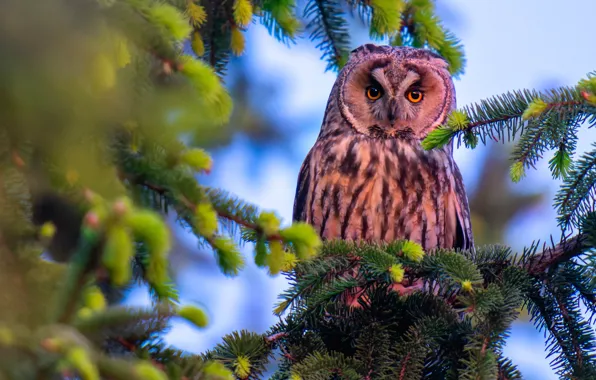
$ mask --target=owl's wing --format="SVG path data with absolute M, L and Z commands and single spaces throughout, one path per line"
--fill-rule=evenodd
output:
M 309 194 L 311 190 L 311 159 L 314 150 L 313 148 L 306 157 L 301 167 L 298 178 L 294 203 L 293 214 L 293 221 L 306 221 L 307 217 L 306 213 L 307 209 L 307 203 L 309 198 Z
M 467 196 L 460 171 L 455 164 L 453 169 L 454 185 L 455 183 L 454 192 L 451 193 L 450 200 L 454 209 L 456 218 L 455 235 L 454 248 L 463 250 L 474 249 L 474 241 L 472 232 L 470 214 Z

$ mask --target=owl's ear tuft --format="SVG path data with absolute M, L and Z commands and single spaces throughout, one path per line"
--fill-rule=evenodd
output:
M 360 46 L 354 49 L 350 53 L 350 58 L 361 55 L 366 54 L 376 53 L 381 54 L 387 54 L 392 47 L 385 45 L 379 45 L 371 43 L 367 43 Z
M 443 68 L 448 70 L 449 66 L 449 62 L 442 57 L 437 55 L 433 55 L 429 60 L 431 64 L 438 67 Z
M 424 52 L 425 55 L 427 55 L 429 62 L 434 66 L 440 67 L 441 68 L 448 69 L 449 67 L 449 62 L 444 57 L 437 53 L 433 51 L 425 49 L 421 49 L 421 52 Z

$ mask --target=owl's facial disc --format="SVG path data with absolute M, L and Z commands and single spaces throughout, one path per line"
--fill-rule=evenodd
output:
M 342 94 L 344 108 L 342 112 L 354 129 L 361 133 L 377 138 L 409 138 L 422 139 L 432 130 L 443 122 L 454 104 L 451 78 L 445 67 L 429 60 L 417 58 L 413 59 L 405 58 L 397 59 L 391 56 L 382 56 L 375 59 L 368 59 L 353 67 L 345 79 Z

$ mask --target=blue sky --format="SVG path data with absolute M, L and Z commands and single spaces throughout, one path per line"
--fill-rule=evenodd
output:
M 526 88 L 545 88 L 563 85 L 573 85 L 596 67 L 596 51 L 593 47 L 593 29 L 596 1 L 590 0 L 545 1 L 535 0 L 439 0 L 439 9 L 446 25 L 463 41 L 468 62 L 465 73 L 455 84 L 460 106 L 511 90 Z M 302 160 L 314 142 L 318 133 L 328 95 L 335 78 L 335 73 L 324 73 L 325 65 L 313 44 L 303 41 L 290 48 L 278 43 L 259 25 L 249 31 L 245 62 L 266 81 L 274 80 L 280 88 L 269 111 L 271 116 L 287 121 L 293 133 L 292 158 L 274 150 L 266 155 L 259 177 L 255 177 L 247 157 L 253 154 L 245 141 L 237 138 L 229 149 L 217 155 L 210 182 L 268 210 L 275 210 L 286 222 L 290 222 L 297 173 Z M 184 301 L 205 305 L 212 319 L 211 327 L 201 331 L 183 323 L 175 323 L 168 337 L 169 341 L 181 348 L 198 353 L 214 346 L 224 334 L 243 328 L 261 332 L 276 321 L 271 312 L 277 295 L 288 286 L 282 277 L 273 278 L 250 264 L 238 278 L 231 279 L 215 272 L 214 260 L 200 263 L 185 263 L 178 279 Z M 527 379 L 556 379 L 545 358 L 542 335 L 526 324 L 515 324 L 506 352 L 521 369 Z M 516 219 L 507 233 L 507 243 L 518 249 L 538 238 L 546 238 L 557 231 L 552 207 L 547 203 L 528 212 Z M 473 189 L 478 171 L 478 157 L 487 151 L 481 148 L 471 152 L 461 148 L 455 154 L 467 186 Z M 544 163 L 520 183 L 512 186 L 521 192 L 541 187 L 551 189 L 551 199 L 557 185 L 544 169 L 548 166 Z M 196 239 L 180 232 L 180 250 L 196 250 Z M 586 150 L 594 139 L 593 130 L 580 134 L 579 152 Z M 129 303 L 144 304 L 148 300 L 142 290 L 130 294 Z M 247 262 L 252 263 L 251 251 L 246 249 Z

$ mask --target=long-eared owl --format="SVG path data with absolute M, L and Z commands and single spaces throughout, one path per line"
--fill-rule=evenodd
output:
M 381 46 L 366 44 L 352 51 L 348 62 L 340 72 L 329 97 L 321 130 L 316 142 L 308 154 L 300 170 L 294 206 L 294 220 L 311 223 L 324 239 L 364 240 L 377 242 L 407 239 L 420 243 L 425 249 L 448 248 L 470 249 L 473 243 L 468 202 L 461 175 L 453 157 L 452 142 L 444 147 L 425 151 L 420 142 L 434 129 L 446 122 L 448 115 L 456 106 L 454 86 L 445 59 L 427 50 L 404 47 Z

